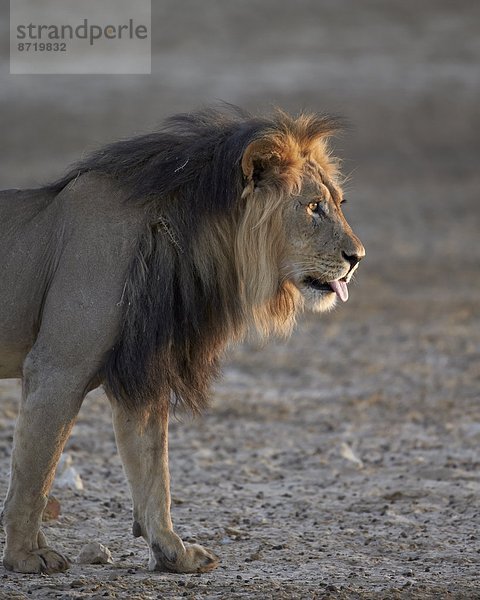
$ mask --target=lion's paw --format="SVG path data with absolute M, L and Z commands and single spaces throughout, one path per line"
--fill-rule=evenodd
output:
M 4 567 L 8 570 L 22 573 L 45 574 L 51 574 L 65 571 L 69 568 L 70 564 L 67 558 L 49 547 L 45 547 L 30 551 L 20 551 L 4 556 L 3 563 Z
M 152 558 L 149 565 L 150 570 L 161 571 L 166 571 L 180 573 L 203 573 L 215 569 L 219 563 L 219 558 L 212 552 L 197 544 L 184 544 L 181 552 L 173 552 L 168 550 L 160 544 L 152 544 Z

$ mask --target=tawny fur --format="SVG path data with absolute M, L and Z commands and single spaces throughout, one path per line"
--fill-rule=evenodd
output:
M 2 285 L 0 289 L 0 377 L 23 377 L 23 392 L 15 434 L 10 484 L 3 513 L 6 540 L 4 566 L 23 573 L 53 573 L 68 569 L 68 559 L 49 547 L 41 528 L 42 514 L 60 455 L 86 393 L 104 383 L 112 408 L 116 440 L 133 497 L 134 534 L 143 536 L 150 548 L 150 569 L 192 573 L 208 571 L 218 564 L 217 556 L 199 545 L 184 543 L 174 531 L 171 519 L 168 465 L 168 418 L 170 403 L 180 403 L 195 413 L 207 405 L 209 384 L 217 372 L 219 359 L 227 341 L 240 339 L 251 329 L 263 336 L 270 334 L 289 335 L 299 309 L 322 311 L 332 308 L 337 298 L 329 282 L 349 281 L 365 251 L 341 212 L 342 193 L 337 176 L 338 162 L 328 153 L 327 140 L 338 128 L 338 122 L 328 117 L 304 115 L 294 118 L 279 111 L 270 118 L 255 118 L 237 109 L 224 111 L 210 110 L 174 117 L 158 132 L 114 144 L 88 157 L 57 182 L 38 190 L 7 190 L 0 193 L 0 254 L 2 258 Z

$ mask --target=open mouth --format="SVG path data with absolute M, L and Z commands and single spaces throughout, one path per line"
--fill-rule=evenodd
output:
M 321 282 L 320 280 L 310 276 L 308 276 L 303 280 L 303 284 L 307 287 L 323 293 L 336 293 L 339 298 L 345 303 L 348 299 L 348 288 L 347 283 L 344 278 L 337 280 L 326 282 Z

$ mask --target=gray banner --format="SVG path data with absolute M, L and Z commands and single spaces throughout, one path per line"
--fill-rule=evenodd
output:
M 41 3 L 35 0 L 10 0 L 10 73 L 15 74 L 134 74 L 151 73 L 151 0 L 81 0 L 51 0 Z

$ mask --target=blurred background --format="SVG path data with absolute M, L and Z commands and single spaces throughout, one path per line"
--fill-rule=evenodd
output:
M 220 1 L 162 0 L 152 4 L 152 75 L 131 76 L 13 76 L 8 71 L 8 13 L 3 12 L 0 27 L 0 184 L 2 188 L 38 185 L 61 175 L 67 165 L 103 143 L 154 129 L 166 115 L 222 100 L 262 113 L 276 105 L 295 113 L 303 109 L 344 115 L 352 128 L 334 143 L 348 177 L 346 216 L 368 250 L 347 304 L 329 316 L 305 316 L 291 341 L 261 348 L 245 345 L 230 353 L 223 380 L 214 390 L 214 406 L 204 422 L 173 426 L 172 451 L 181 470 L 172 476 L 189 504 L 193 495 L 210 522 L 213 484 L 224 499 L 214 506 L 220 521 L 204 525 L 228 564 L 263 544 L 262 554 L 274 570 L 270 576 L 253 561 L 241 568 L 254 569 L 267 590 L 274 575 L 294 595 L 327 580 L 346 591 L 407 589 L 423 597 L 452 588 L 468 595 L 478 588 L 478 540 L 471 538 L 480 518 L 474 507 L 479 490 L 477 447 L 480 440 L 479 384 L 480 202 L 480 3 L 467 0 L 377 0 Z M 104 420 L 104 440 L 97 443 L 114 458 L 114 448 L 104 404 L 92 399 L 90 418 L 82 415 L 72 440 L 80 461 L 91 451 L 90 438 Z M 249 531 L 254 518 L 270 520 L 237 540 L 236 550 L 222 541 L 224 521 Z M 4 472 L 8 469 L 9 441 L 15 409 L 11 408 L 2 422 L 5 433 Z M 199 536 L 197 524 L 178 506 L 179 523 Z M 289 546 L 281 560 L 269 544 L 273 536 Z M 266 516 L 265 495 L 276 497 L 278 507 Z M 364 565 L 362 578 L 348 576 L 355 560 Z M 18 388 L 6 386 L 3 392 L 14 408 Z M 294 565 L 304 583 L 291 582 L 286 572 Z M 298 557 L 301 550 L 313 558 L 311 563 Z M 90 421 L 96 410 L 96 430 Z
M 393 2 L 340 0 L 300 0 L 296 3 L 244 0 L 234 3 L 163 0 L 153 4 L 153 72 L 151 76 L 8 76 L 8 17 L 2 19 L 2 76 L 0 89 L 2 145 L 0 179 L 2 186 L 36 185 L 60 174 L 68 163 L 105 142 L 156 128 L 164 116 L 222 99 L 256 111 L 268 111 L 274 104 L 294 112 L 304 109 L 345 115 L 354 128 L 339 144 L 347 173 L 358 170 L 350 183 L 352 211 L 375 211 L 375 228 L 365 220 L 370 262 L 387 249 L 376 242 L 379 228 L 388 229 L 396 252 L 411 258 L 420 252 L 451 255 L 457 240 L 476 227 L 468 200 L 474 192 L 479 146 L 479 7 L 472 1 Z M 403 235 L 397 234 L 397 220 L 409 226 Z M 467 260 L 473 260 L 476 249 L 470 247 Z

